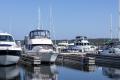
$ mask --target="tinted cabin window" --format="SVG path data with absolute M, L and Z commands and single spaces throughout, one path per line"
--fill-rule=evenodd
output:
M 86 45 L 86 43 L 83 44 Z
M 44 36 L 42 37 L 46 36 L 45 32 L 41 32 L 41 36 Z
M 14 41 L 12 37 L 13 36 L 4 35 L 0 35 L 0 41 Z
M 31 37 L 29 38 L 40 38 L 45 37 L 50 38 L 50 34 L 49 31 L 45 30 L 34 30 L 36 31 L 31 31 L 29 36 Z

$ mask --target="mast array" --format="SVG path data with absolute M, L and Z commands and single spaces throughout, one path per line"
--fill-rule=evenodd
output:
M 41 15 L 40 6 L 38 9 L 38 24 L 37 29 L 43 29 L 41 22 Z
M 52 6 L 50 4 L 50 32 L 52 33 L 53 37 L 54 40 L 55 38 L 55 33 L 53 23 L 53 19 L 52 10 Z M 55 39 L 55 43 L 56 45 L 56 41 Z
M 112 34 L 112 13 L 110 16 L 110 35 L 111 41 L 113 37 Z
M 119 9 L 118 7 L 119 11 L 118 9 L 119 13 L 118 11 L 119 15 L 117 16 L 119 16 L 119 20 L 118 23 L 119 21 L 118 32 L 118 39 L 120 42 L 120 0 L 119 1 Z

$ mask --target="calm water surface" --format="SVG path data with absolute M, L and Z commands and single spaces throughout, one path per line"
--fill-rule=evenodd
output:
M 15 65 L 6 67 L 2 67 L 1 65 L 0 70 L 0 80 L 120 80 L 120 70 L 119 68 L 107 67 L 99 67 L 95 65 L 86 66 L 80 65 L 75 65 L 77 66 L 69 64 L 59 65 L 51 64 L 53 65 L 41 65 L 38 67 L 28 67 Z

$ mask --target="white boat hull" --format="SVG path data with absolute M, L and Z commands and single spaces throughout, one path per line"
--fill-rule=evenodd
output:
M 20 58 L 21 51 L 19 50 L 0 50 L 0 65 L 10 65 L 18 63 L 18 62 Z
M 19 61 L 20 57 L 19 56 L 9 55 L 0 55 L 0 65 L 8 65 L 15 64 Z
M 120 56 L 120 49 L 118 48 L 110 48 L 105 50 L 104 50 L 99 53 L 102 55 L 107 55 L 116 56 Z
M 58 55 L 57 53 L 43 53 L 39 56 L 41 57 L 41 61 L 44 62 L 55 62 Z
M 40 52 L 33 52 L 30 51 L 26 52 L 26 54 L 31 55 L 35 55 L 40 57 L 42 63 L 43 62 L 55 62 L 57 58 L 58 54 L 53 52 L 48 52 L 44 53 Z

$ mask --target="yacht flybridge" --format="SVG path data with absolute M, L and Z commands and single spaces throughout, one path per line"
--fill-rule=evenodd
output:
M 58 54 L 56 54 L 55 49 L 53 45 L 53 43 L 51 39 L 50 38 L 50 34 L 49 30 L 45 30 L 38 29 L 30 31 L 29 36 L 25 37 L 25 53 L 27 53 L 29 55 L 36 55 L 40 56 L 42 62 L 55 62 L 56 59 Z
M 17 63 L 19 61 L 22 50 L 21 47 L 18 46 L 15 42 L 15 40 L 14 40 L 12 35 L 7 33 L 0 33 L 0 65 L 9 65 Z

